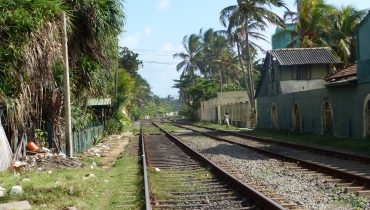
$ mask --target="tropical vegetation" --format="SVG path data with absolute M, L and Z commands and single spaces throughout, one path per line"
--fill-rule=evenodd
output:
M 0 75 L 0 94 L 3 105 L 7 107 L 7 129 L 14 134 L 24 132 L 28 133 L 38 128 L 45 130 L 47 126 L 53 131 L 51 136 L 56 146 L 60 148 L 61 143 L 63 119 L 63 75 L 64 67 L 62 42 L 63 36 L 63 23 L 62 14 L 66 13 L 68 28 L 68 51 L 70 70 L 71 100 L 74 107 L 72 111 L 75 125 L 80 125 L 79 120 L 84 119 L 88 121 L 94 118 L 89 117 L 81 118 L 86 112 L 85 104 L 87 99 L 93 97 L 104 97 L 109 96 L 114 80 L 113 71 L 116 65 L 118 57 L 118 36 L 122 29 L 125 18 L 121 2 L 117 0 L 101 0 L 97 1 L 89 0 L 82 1 L 68 0 L 1 0 L 0 5 Z
M 333 53 L 343 62 L 345 67 L 355 63 L 356 58 L 355 51 L 355 31 L 358 25 L 367 13 L 366 10 L 359 10 L 350 5 L 344 6 L 337 8 L 328 4 L 323 0 L 299 0 L 297 3 L 297 12 L 287 12 L 285 16 L 287 21 L 289 18 L 293 23 L 295 27 L 291 29 L 282 30 L 276 35 L 283 36 L 288 33 L 292 38 L 287 47 L 297 46 L 300 47 L 327 47 L 331 48 Z
M 254 87 L 259 75 L 257 68 L 257 52 L 264 50 L 254 41 L 259 40 L 267 41 L 267 39 L 262 33 L 269 24 L 283 25 L 283 20 L 268 8 L 272 6 L 281 7 L 285 6 L 283 2 L 279 0 L 271 0 L 267 1 L 257 0 L 238 0 L 236 5 L 229 6 L 223 9 L 220 14 L 220 21 L 227 30 L 214 31 L 212 28 L 205 31 L 201 30 L 199 34 L 194 34 L 184 37 L 183 45 L 187 52 L 174 54 L 174 58 L 181 58 L 182 60 L 177 66 L 177 70 L 182 72 L 180 79 L 176 81 L 175 87 L 179 88 L 180 98 L 183 102 L 182 112 L 185 116 L 193 119 L 197 117 L 197 110 L 200 105 L 200 101 L 214 96 L 217 91 L 234 90 L 246 90 L 253 109 L 255 109 L 254 100 Z M 201 90 L 195 91 L 195 87 Z
M 217 91 L 238 90 L 246 90 L 252 106 L 251 112 L 255 111 L 254 98 L 254 87 L 259 78 L 259 58 L 266 51 L 257 44 L 257 40 L 268 41 L 263 33 L 270 23 L 280 28 L 274 38 L 289 37 L 289 41 L 286 47 L 330 47 L 335 55 L 347 66 L 355 63 L 355 31 L 357 26 L 366 14 L 366 10 L 358 10 L 350 5 L 336 8 L 328 4 L 323 0 L 296 0 L 297 12 L 288 10 L 283 0 L 237 0 L 235 5 L 228 6 L 220 12 L 220 21 L 226 30 L 215 31 L 211 28 L 205 31 L 201 30 L 198 34 L 192 34 L 183 38 L 183 45 L 185 52 L 176 53 L 173 57 L 181 59 L 177 66 L 177 70 L 182 72 L 181 76 L 174 86 L 179 89 L 180 100 L 183 102 L 182 113 L 189 118 L 195 119 L 200 105 L 200 101 L 214 96 Z M 287 9 L 283 19 L 272 11 L 272 7 L 281 7 Z M 194 91 L 195 87 L 203 89 L 205 91 Z M 294 27 L 285 27 L 289 25 Z

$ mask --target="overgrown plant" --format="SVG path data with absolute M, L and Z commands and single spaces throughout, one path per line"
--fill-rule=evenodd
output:
M 109 88 L 113 87 L 113 71 L 116 67 L 118 52 L 118 37 L 123 25 L 124 16 L 121 3 L 119 0 L 25 0 L 1 0 L 0 6 L 0 94 L 8 109 L 8 122 L 12 131 L 18 130 L 22 132 L 36 128 L 44 128 L 47 124 L 51 124 L 53 129 L 53 138 L 58 148 L 61 142 L 63 97 L 63 80 L 62 75 L 64 69 L 62 47 L 62 22 L 61 15 L 64 11 L 68 17 L 68 43 L 71 72 L 72 100 L 76 106 L 82 106 L 87 98 L 97 96 L 107 96 Z

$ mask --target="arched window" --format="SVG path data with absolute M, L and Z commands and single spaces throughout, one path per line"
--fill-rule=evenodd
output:
M 274 129 L 278 129 L 278 123 L 277 112 L 275 104 L 272 104 L 271 113 L 271 118 L 272 128 Z
M 331 104 L 327 101 L 325 101 L 322 108 L 322 120 L 323 130 L 323 134 L 333 134 L 333 114 Z
M 365 108 L 365 120 L 366 124 L 365 125 L 366 133 L 366 137 L 369 137 L 370 135 L 370 101 L 368 101 Z
M 293 131 L 296 132 L 300 132 L 301 130 L 301 123 L 300 112 L 297 104 L 294 104 L 292 116 L 293 120 Z

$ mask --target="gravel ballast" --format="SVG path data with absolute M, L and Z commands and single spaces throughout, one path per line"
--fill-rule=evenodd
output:
M 308 209 L 354 209 L 355 207 L 363 209 L 370 209 L 368 201 L 363 198 L 349 194 L 343 193 L 343 190 L 335 188 L 334 184 L 325 183 L 323 175 L 317 174 L 310 175 L 297 171 L 289 169 L 287 165 L 280 161 L 255 152 L 249 149 L 223 142 L 220 142 L 190 131 L 182 131 L 176 133 L 186 144 L 195 149 L 213 161 L 229 165 L 237 171 L 242 174 L 244 180 L 248 182 L 261 184 L 267 186 L 287 199 Z

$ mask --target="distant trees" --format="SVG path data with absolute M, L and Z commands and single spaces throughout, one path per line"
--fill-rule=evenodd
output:
M 199 34 L 193 34 L 189 36 L 184 36 L 183 43 L 186 52 L 178 53 L 174 54 L 174 58 L 181 58 L 182 60 L 177 66 L 177 70 L 181 70 L 183 71 L 179 80 L 176 80 L 175 87 L 179 88 L 180 99 L 184 105 L 181 112 L 190 118 L 195 118 L 201 99 L 208 98 L 224 87 L 230 85 L 238 87 L 237 89 L 241 89 L 241 70 L 238 64 L 238 60 L 233 48 L 225 34 L 219 31 L 214 31 L 214 29 L 200 30 Z M 193 88 L 202 88 L 197 91 Z
M 236 5 L 229 6 L 222 10 L 220 14 L 220 21 L 227 29 L 223 31 L 214 31 L 213 29 L 201 30 L 198 35 L 192 34 L 194 41 L 196 47 L 190 48 L 189 44 L 184 46 L 187 52 L 187 57 L 182 56 L 183 61 L 178 66 L 178 70 L 185 66 L 185 61 L 193 74 L 182 74 L 179 81 L 177 79 L 175 87 L 179 88 L 180 98 L 184 103 L 184 109 L 183 113 L 192 118 L 196 118 L 196 112 L 199 107 L 200 100 L 207 99 L 218 91 L 229 90 L 247 90 L 249 98 L 254 109 L 254 86 L 259 73 L 253 70 L 256 56 L 258 50 L 264 50 L 256 44 L 255 40 L 263 40 L 267 41 L 266 37 L 259 32 L 264 30 L 268 23 L 283 25 L 283 20 L 278 16 L 266 8 L 269 6 L 285 6 L 283 2 L 279 0 L 261 1 L 263 0 L 238 0 Z M 183 43 L 191 43 L 189 37 L 185 35 Z M 193 87 L 204 88 L 205 91 L 195 91 Z M 174 57 L 180 57 L 181 53 L 176 53 Z M 188 49 L 194 49 L 190 55 Z
M 338 8 L 326 4 L 324 0 L 296 0 L 297 12 L 287 11 L 283 19 L 271 11 L 271 7 L 286 7 L 283 0 L 237 0 L 237 4 L 226 7 L 220 13 L 220 20 L 226 31 L 215 31 L 211 29 L 184 37 L 183 42 L 186 53 L 177 53 L 173 57 L 183 59 L 177 66 L 177 70 L 184 71 L 174 87 L 179 88 L 180 98 L 184 103 L 187 110 L 183 113 L 191 113 L 189 117 L 193 117 L 198 108 L 192 95 L 191 88 L 201 80 L 207 80 L 215 82 L 216 88 L 212 88 L 215 92 L 226 90 L 225 86 L 234 87 L 231 89 L 242 89 L 247 90 L 249 99 L 254 110 L 254 86 L 258 78 L 259 73 L 256 69 L 257 53 L 265 51 L 256 42 L 256 40 L 269 41 L 262 33 L 270 23 L 283 29 L 275 35 L 279 37 L 288 34 L 293 38 L 287 47 L 331 47 L 334 53 L 347 66 L 355 62 L 355 39 L 354 34 L 357 26 L 366 14 L 366 10 L 358 10 L 350 6 Z M 292 21 L 295 25 L 293 30 L 284 27 L 288 20 Z M 201 98 L 207 98 L 206 94 L 197 96 Z

